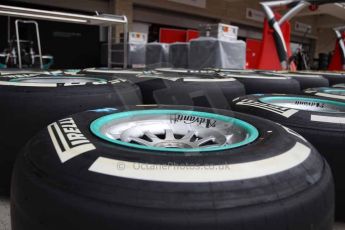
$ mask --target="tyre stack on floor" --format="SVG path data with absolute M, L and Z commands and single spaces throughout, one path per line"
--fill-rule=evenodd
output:
M 246 114 L 230 110 L 230 104 L 236 110 L 241 110 L 239 103 L 246 93 L 301 93 L 300 83 L 290 77 L 272 76 L 268 77 L 255 73 L 242 73 L 228 70 L 220 75 L 218 71 L 203 71 L 160 69 L 156 71 L 133 72 L 119 70 L 89 69 L 75 75 L 43 76 L 39 75 L 22 78 L 3 78 L 4 90 L 0 90 L 0 101 L 9 113 L 4 113 L 5 129 L 9 134 L 0 139 L 8 143 L 8 150 L 15 148 L 12 139 L 18 136 L 17 149 L 21 148 L 25 141 L 31 137 L 19 155 L 12 178 L 11 207 L 13 230 L 110 229 L 213 229 L 248 230 L 257 229 L 332 230 L 334 216 L 334 187 L 330 168 L 315 148 L 303 137 L 294 131 L 277 123 L 250 114 L 252 110 L 246 110 Z M 249 107 L 291 117 L 298 113 L 297 118 L 306 116 L 296 108 L 280 109 L 279 105 L 266 101 L 265 107 L 252 102 Z M 324 108 L 325 112 L 337 111 L 338 107 L 332 104 Z M 311 106 L 309 101 L 298 100 L 298 106 Z M 140 105 L 140 97 L 140 90 L 145 105 Z M 269 112 L 261 116 L 269 119 Z
M 345 183 L 343 182 L 344 168 L 342 165 L 345 160 L 344 156 L 345 140 L 345 96 L 345 91 L 340 88 L 327 87 L 327 82 L 318 75 L 292 74 L 282 74 L 292 77 L 298 80 L 304 90 L 298 94 L 262 94 L 250 95 L 238 98 L 233 101 L 232 108 L 233 110 L 262 117 L 274 121 L 287 127 L 302 135 L 307 140 L 313 144 L 328 162 L 332 169 L 335 181 L 336 195 L 336 215 L 337 219 L 344 221 L 345 201 L 343 195 L 345 191 Z M 336 79 L 338 83 L 345 79 L 339 78 Z M 307 89 L 310 87 L 321 87 L 315 88 Z M 329 74 L 333 77 L 335 75 Z
M 234 73 L 227 71 L 223 71 L 218 73 L 225 78 L 229 77 L 234 78 L 241 82 L 245 87 L 247 94 L 268 93 L 289 93 L 294 94 L 299 93 L 301 89 L 300 85 L 298 81 L 290 77 L 280 76 L 270 76 L 258 73 Z
M 6 193 L 9 188 L 9 182 L 13 164 L 17 154 L 27 141 L 40 130 L 52 122 L 67 115 L 86 110 L 107 107 L 122 106 L 141 103 L 141 96 L 138 87 L 131 83 L 121 79 L 108 80 L 93 76 L 71 76 L 30 73 L 31 74 L 25 74 L 5 75 L 0 77 L 0 98 L 1 112 L 0 116 L 3 123 L 1 126 L 0 147 L 1 156 L 0 163 L 0 190 Z M 65 151 L 74 146 L 64 145 Z
M 270 76 L 279 76 L 290 77 L 298 81 L 302 90 L 309 89 L 307 88 L 322 87 L 328 87 L 330 84 L 329 80 L 321 75 L 311 74 L 304 74 L 292 73 L 286 72 L 288 73 L 280 72 L 261 72 L 264 74 Z
M 223 76 L 233 77 L 237 79 L 243 83 L 246 87 L 247 94 L 264 93 L 275 93 L 298 94 L 305 89 L 316 87 L 328 87 L 330 84 L 328 80 L 321 75 L 304 74 L 300 74 L 285 72 L 252 71 L 226 70 L 217 70 L 218 73 Z
M 200 106 L 204 107 L 226 109 L 230 109 L 230 102 L 237 97 L 245 95 L 245 91 L 244 87 L 240 82 L 233 78 L 221 78 L 215 71 L 205 70 L 206 71 L 179 69 L 174 69 L 165 68 L 154 71 L 134 72 L 130 71 L 98 69 L 85 70 L 94 74 L 106 74 L 108 78 L 119 77 L 127 79 L 138 85 L 141 90 L 144 104 L 159 104 Z
M 51 139 L 60 137 L 45 129 L 33 138 L 25 147 L 17 162 L 12 184 L 12 220 L 14 229 L 56 230 L 61 229 L 96 229 L 108 230 L 116 228 L 123 229 L 277 229 L 290 227 L 292 229 L 310 229 L 311 225 L 321 229 L 331 229 L 333 221 L 333 190 L 330 170 L 325 162 L 311 145 L 293 132 L 274 123 L 260 118 L 224 110 L 175 106 L 139 106 L 108 112 L 96 112 L 90 111 L 74 115 L 56 122 L 50 128 L 59 129 L 64 133 L 67 126 L 73 121 L 88 142 L 89 150 L 78 155 L 61 155 Z
M 344 84 L 345 82 L 345 73 L 337 72 L 310 72 L 306 71 L 308 72 L 298 72 L 299 74 L 310 75 L 318 75 L 322 76 L 328 80 L 331 86 L 338 84 Z

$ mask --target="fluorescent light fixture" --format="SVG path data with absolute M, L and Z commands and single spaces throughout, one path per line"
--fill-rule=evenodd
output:
M 73 18 L 79 19 L 82 20 L 94 20 L 107 22 L 111 22 L 126 23 L 125 17 L 121 18 L 121 16 L 116 16 L 122 19 L 118 19 L 113 17 L 108 17 L 96 16 L 92 16 L 77 14 L 68 13 L 53 11 L 40 10 L 28 8 L 18 7 L 9 6 L 5 5 L 0 5 L 0 10 L 8 10 L 12 12 L 16 12 L 21 11 L 25 13 L 36 13 L 48 15 L 59 16 L 68 17 L 68 19 Z
M 15 12 L 7 11 L 0 10 L 0 14 L 11 16 L 26 17 L 40 19 L 52 20 L 69 22 L 80 23 L 86 23 L 89 21 L 82 19 L 78 19 L 63 17 L 51 16 L 45 15 L 41 15 L 26 13 Z

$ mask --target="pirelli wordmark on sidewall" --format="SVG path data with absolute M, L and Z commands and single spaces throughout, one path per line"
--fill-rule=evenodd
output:
M 67 118 L 51 124 L 47 128 L 51 139 L 55 149 L 62 163 L 63 163 L 79 155 L 92 150 L 95 150 L 96 148 L 81 132 L 77 126 L 73 118 Z
M 248 99 L 244 99 L 240 101 L 235 104 L 245 106 L 254 107 L 269 111 L 280 115 L 285 117 L 288 118 L 297 113 L 298 111 L 298 110 L 286 108 L 280 106 L 268 104 L 252 100 Z

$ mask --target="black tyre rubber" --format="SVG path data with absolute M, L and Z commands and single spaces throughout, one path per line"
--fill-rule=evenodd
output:
M 230 109 L 230 105 L 229 101 L 239 96 L 245 95 L 245 88 L 240 82 L 233 78 L 229 78 L 225 79 L 217 77 L 216 75 L 210 76 L 202 74 L 200 75 L 196 73 L 184 75 L 186 74 L 147 73 L 137 76 L 140 80 L 136 82 L 141 89 L 143 96 L 144 104 L 158 104 L 181 105 L 199 106 L 204 107 L 226 109 Z
M 340 84 L 345 83 L 345 74 L 337 73 L 325 73 L 321 75 L 326 78 L 329 82 L 331 86 L 336 84 Z
M 305 90 L 304 92 L 306 95 L 315 96 L 331 99 L 342 100 L 340 101 L 345 101 L 345 86 L 344 88 L 338 87 L 340 88 L 332 87 L 322 87 L 320 88 L 313 88 Z
M 231 77 L 236 79 L 242 83 L 245 87 L 247 94 L 273 93 L 277 93 L 296 94 L 300 93 L 301 89 L 300 85 L 298 81 L 289 77 L 275 76 L 268 76 L 264 74 L 231 74 L 224 72 L 219 74 L 225 77 Z
M 173 110 L 179 116 L 178 110 L 193 110 L 205 113 L 216 113 L 221 116 L 234 117 L 255 126 L 259 133 L 259 137 L 251 143 L 241 147 L 211 152 L 179 152 L 159 150 L 150 151 L 114 144 L 96 137 L 90 130 L 90 123 L 103 116 L 122 113 L 124 109 L 90 111 L 74 115 L 52 124 L 35 136 L 25 147 L 17 160 L 13 176 L 11 195 L 12 230 L 72 230 L 76 229 L 93 230 L 133 229 L 154 230 L 169 229 L 190 230 L 222 229 L 231 230 L 273 230 L 282 229 L 305 230 L 332 230 L 334 209 L 333 180 L 328 165 L 312 146 L 291 130 L 264 119 L 231 111 L 202 108 L 167 106 L 139 106 L 124 110 L 127 112 Z M 64 128 L 71 125 L 86 139 L 82 146 L 83 151 L 70 155 L 72 148 L 71 143 L 63 133 L 72 131 Z M 127 171 L 129 165 L 139 165 L 138 171 Z M 190 167 L 187 175 L 178 173 L 185 167 Z M 65 140 L 71 148 L 60 151 Z M 106 167 L 98 164 L 102 161 L 114 162 Z M 193 121 L 205 119 L 193 115 Z M 169 170 L 168 176 L 159 174 L 165 170 Z M 214 170 L 226 170 L 219 175 Z M 208 179 L 210 173 L 215 176 Z M 184 123 L 184 119 L 176 121 Z
M 92 70 L 92 73 L 107 74 L 109 78 L 115 77 L 120 77 L 131 80 L 133 82 L 138 85 L 142 92 L 144 104 L 160 104 L 197 106 L 226 109 L 230 109 L 229 101 L 235 98 L 246 94 L 244 87 L 240 82 L 232 78 L 225 79 L 219 76 L 213 71 L 204 70 L 206 71 L 163 68 L 156 71 L 148 71 L 140 73 L 123 70 L 106 70 L 100 71 L 96 70 Z
M 117 79 L 110 81 L 105 80 L 91 76 L 87 79 L 85 75 L 73 76 L 64 77 L 69 83 L 48 83 L 46 79 L 58 82 L 64 78 L 62 75 L 56 77 L 45 75 L 29 74 L 24 77 L 21 75 L 10 75 L 1 77 L 0 84 L 0 103 L 1 109 L 0 118 L 2 122 L 0 140 L 0 189 L 3 193 L 8 191 L 11 173 L 15 158 L 18 152 L 31 137 L 38 131 L 51 122 L 55 120 L 70 114 L 82 111 L 101 107 L 137 104 L 141 104 L 141 95 L 138 87 L 132 83 Z M 81 83 L 77 83 L 81 79 Z M 71 82 L 72 79 L 76 79 Z
M 334 174 L 336 191 L 336 214 L 339 219 L 345 219 L 345 184 L 344 180 L 345 170 L 343 163 L 345 159 L 344 151 L 345 147 L 345 105 L 344 101 L 335 99 L 309 96 L 279 95 L 250 95 L 234 100 L 232 108 L 236 111 L 259 116 L 277 122 L 290 128 L 299 133 L 314 145 L 322 155 L 326 158 L 330 165 Z M 268 101 L 276 101 L 273 104 Z M 287 106 L 287 102 L 291 104 Z
M 299 73 L 303 74 L 312 75 L 310 74 L 320 75 L 327 79 L 329 82 L 330 86 L 337 84 L 345 83 L 345 75 L 344 73 L 330 72 L 301 72 Z
M 298 81 L 300 84 L 302 90 L 312 88 L 325 87 L 329 87 L 329 81 L 321 75 L 315 75 L 309 74 L 311 75 L 306 74 L 288 73 L 281 73 L 277 72 L 279 73 L 273 74 L 273 75 L 281 76 L 290 77 Z M 267 75 L 272 75 L 272 73 L 269 73 L 268 71 Z

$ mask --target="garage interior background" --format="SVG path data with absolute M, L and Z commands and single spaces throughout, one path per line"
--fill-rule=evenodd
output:
M 258 0 L 220 0 L 216 1 L 204 0 L 195 1 L 173 0 L 75 0 L 71 1 L 55 0 L 19 0 L 17 1 L 1 1 L 5 4 L 51 10 L 59 10 L 76 13 L 95 14 L 94 9 L 100 13 L 109 13 L 125 15 L 129 18 L 129 31 L 149 33 L 148 42 L 159 41 L 159 28 L 196 29 L 202 24 L 219 22 L 239 26 L 239 39 L 262 39 L 263 15 Z M 52 55 L 56 58 L 53 68 L 83 68 L 93 66 L 102 66 L 101 57 L 106 55 L 101 52 L 102 44 L 106 44 L 107 30 L 103 28 L 73 24 L 43 21 L 39 21 L 43 53 Z M 296 47 L 303 42 L 304 49 L 309 51 L 311 58 L 317 59 L 320 53 L 328 54 L 334 49 L 335 35 L 331 28 L 338 26 L 343 26 L 345 19 L 344 9 L 340 5 L 328 4 L 315 11 L 305 10 L 292 20 L 292 47 Z M 8 17 L 0 16 L 0 49 L 6 48 Z M 114 35 L 114 42 L 119 42 L 123 27 L 118 26 Z M 27 31 L 23 30 L 23 37 L 30 37 L 29 27 Z M 308 33 L 302 32 L 306 27 L 311 29 Z M 14 18 L 11 18 L 11 25 L 14 26 Z M 13 36 L 15 29 L 11 27 Z

